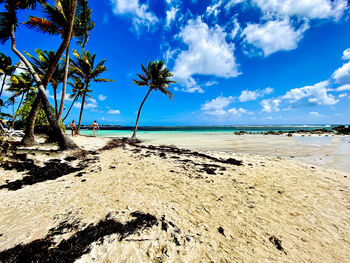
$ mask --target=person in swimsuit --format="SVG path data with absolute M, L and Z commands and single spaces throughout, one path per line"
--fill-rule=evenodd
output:
M 70 125 L 72 135 L 73 136 L 71 137 L 76 136 L 76 129 L 75 120 L 72 120 L 71 124 Z
M 96 119 L 93 124 L 92 124 L 90 128 L 92 128 L 94 132 L 94 136 L 96 137 L 96 132 L 98 128 L 99 130 L 99 127 L 96 121 Z

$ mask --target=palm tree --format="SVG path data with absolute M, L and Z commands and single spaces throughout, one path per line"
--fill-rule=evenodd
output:
M 38 96 L 32 106 L 31 113 L 36 112 L 40 106 L 40 102 L 42 101 L 44 108 L 44 110 L 50 125 L 53 130 L 53 139 L 57 141 L 61 149 L 70 149 L 77 148 L 77 145 L 69 138 L 63 132 L 51 111 L 50 104 L 46 95 L 45 90 L 47 85 L 50 81 L 52 75 L 64 51 L 67 47 L 73 27 L 73 23 L 77 4 L 77 0 L 71 0 L 70 9 L 67 19 L 69 26 L 64 34 L 64 38 L 56 53 L 54 60 L 46 72 L 45 77 L 41 80 L 29 61 L 27 59 L 16 47 L 16 43 L 15 34 L 18 23 L 17 14 L 18 10 L 23 9 L 34 8 L 38 1 L 34 0 L 0 0 L 0 4 L 5 3 L 6 12 L 0 12 L 0 42 L 3 43 L 10 39 L 11 41 L 11 49 L 16 55 L 26 66 L 28 70 L 33 76 L 38 87 Z M 28 118 L 24 139 L 22 139 L 22 144 L 30 145 L 34 143 L 34 120 Z M 40 0 L 40 2 L 45 2 L 44 0 Z
M 4 54 L 0 52 L 0 72 L 3 76 L 0 93 L 0 99 L 4 88 L 5 82 L 7 77 L 12 75 L 16 69 L 18 65 L 19 64 L 13 65 L 12 66 L 12 61 L 11 57 L 7 56 Z
M 70 107 L 69 108 L 65 116 L 62 120 L 64 122 L 68 116 L 70 112 L 72 107 L 77 100 L 81 97 L 83 96 L 84 90 L 84 86 L 85 86 L 83 82 L 82 82 L 80 78 L 77 78 L 73 77 L 74 81 L 74 84 L 70 82 L 69 83 L 72 87 L 72 94 L 70 95 L 70 99 L 74 99 L 73 100 Z
M 29 92 L 37 90 L 33 87 L 34 81 L 34 80 L 30 74 L 28 73 L 21 73 L 18 75 L 13 75 L 10 80 L 10 84 L 9 91 L 14 93 L 9 99 L 9 101 L 15 102 L 14 101 L 16 97 L 21 96 L 20 102 L 19 102 L 17 110 L 13 113 L 13 117 L 12 122 L 13 124 L 15 120 L 24 98 Z
M 46 18 L 36 17 L 31 16 L 28 21 L 24 23 L 29 27 L 41 32 L 51 35 L 60 35 L 64 39 L 64 33 L 69 26 L 67 19 L 70 8 L 70 0 L 56 0 L 56 4 L 52 5 L 45 3 L 42 4 Z M 65 97 L 67 80 L 68 76 L 69 55 L 71 38 L 77 38 L 77 43 L 83 48 L 84 48 L 89 36 L 89 32 L 94 28 L 94 24 L 91 20 L 91 9 L 88 8 L 87 0 L 78 0 L 76 13 L 73 26 L 73 30 L 70 37 L 66 51 L 63 85 L 59 110 L 57 114 L 57 119 L 59 121 L 63 112 Z
M 177 82 L 167 79 L 172 76 L 173 76 L 167 68 L 168 67 L 164 67 L 164 63 L 161 59 L 161 61 L 155 61 L 153 62 L 149 61 L 147 70 L 141 63 L 142 70 L 144 74 L 143 75 L 137 74 L 140 80 L 133 80 L 133 82 L 139 86 L 147 86 L 149 89 L 139 108 L 138 112 L 135 126 L 133 134 L 131 138 L 135 140 L 137 130 L 140 113 L 144 103 L 148 96 L 152 90 L 158 90 L 167 96 L 172 100 L 173 95 L 167 88 L 170 83 L 175 83 Z
M 31 58 L 31 62 L 34 68 L 41 78 L 44 78 L 45 73 L 54 59 L 55 55 L 55 53 L 53 50 L 49 51 L 43 51 L 39 49 L 35 49 L 38 58 L 35 57 L 26 52 L 25 53 Z M 56 117 L 58 115 L 57 92 L 58 84 L 63 83 L 64 77 L 64 68 L 63 66 L 60 62 L 57 67 L 53 73 L 50 82 L 52 86 L 53 90 Z
M 88 51 L 85 52 L 83 49 L 80 55 L 75 49 L 72 54 L 75 56 L 75 60 L 70 60 L 71 68 L 71 73 L 77 78 L 81 78 L 84 84 L 82 91 L 82 100 L 80 113 L 78 125 L 77 130 L 77 134 L 79 134 L 84 106 L 86 98 L 86 93 L 90 92 L 89 87 L 91 81 L 98 82 L 108 82 L 113 80 L 101 78 L 98 78 L 99 75 L 107 70 L 104 64 L 106 60 L 105 59 L 99 62 L 95 66 L 95 62 L 96 54 L 90 55 L 92 54 Z

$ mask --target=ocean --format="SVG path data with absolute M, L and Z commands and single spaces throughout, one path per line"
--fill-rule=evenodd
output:
M 281 131 L 286 132 L 302 130 L 309 130 L 322 129 L 324 128 L 329 130 L 338 125 L 296 125 L 262 126 L 255 126 L 143 126 L 139 127 L 138 132 L 139 135 L 146 134 L 155 134 L 159 133 L 163 134 L 196 133 L 202 134 L 205 133 L 214 133 L 212 134 L 221 133 L 233 133 L 239 131 L 243 131 L 251 133 L 261 133 L 271 131 Z M 98 137 L 114 137 L 131 136 L 133 127 L 111 126 L 101 126 L 97 133 Z M 93 134 L 92 130 L 86 129 L 81 129 L 80 133 L 83 135 L 91 135 Z M 67 133 L 71 132 L 67 130 Z

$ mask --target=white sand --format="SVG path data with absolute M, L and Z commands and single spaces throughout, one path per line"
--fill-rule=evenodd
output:
M 206 152 L 214 157 L 243 159 L 243 166 L 216 163 L 227 170 L 211 175 L 197 170 L 201 163 L 215 163 L 203 158 L 180 156 L 180 158 L 194 160 L 197 165 L 183 163 L 167 154 L 165 159 L 152 154 L 148 157 L 142 157 L 146 150 L 139 153 L 132 152 L 133 147 L 129 146 L 125 149 L 119 148 L 103 152 L 98 155 L 99 161 L 86 169 L 86 175 L 76 178 L 74 174 L 26 187 L 16 191 L 0 190 L 0 250 L 8 249 L 20 243 L 28 243 L 36 239 L 45 237 L 49 229 L 66 219 L 70 221 L 77 219 L 86 224 L 95 223 L 104 218 L 110 211 L 116 220 L 124 222 L 130 220 L 130 213 L 136 211 L 152 214 L 159 219 L 164 215 L 166 223 L 171 221 L 176 227 L 169 226 L 168 232 L 161 230 L 160 224 L 144 231 L 139 235 L 133 235 L 122 241 L 118 241 L 118 234 L 107 236 L 104 241 L 92 244 L 92 251 L 80 257 L 79 262 L 350 262 L 350 180 L 348 175 L 334 170 L 329 170 L 293 160 L 287 160 L 274 156 L 255 155 L 243 153 Z M 105 139 L 97 138 L 87 138 L 80 136 L 74 139 L 80 145 L 89 149 L 97 148 L 105 143 Z M 268 239 L 273 236 L 281 240 L 285 252 L 278 250 Z M 178 240 L 181 246 L 175 246 L 174 235 Z M 57 239 L 67 238 L 74 233 L 69 233 Z M 218 232 L 219 227 L 223 228 L 225 236 Z M 101 171 L 92 173 L 100 167 Z M 110 169 L 111 164 L 117 168 Z M 132 241 L 136 239 L 144 241 Z

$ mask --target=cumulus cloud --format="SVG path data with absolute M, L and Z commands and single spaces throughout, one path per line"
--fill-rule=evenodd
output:
M 100 94 L 99 93 L 98 98 L 100 101 L 103 101 L 108 97 L 102 94 Z
M 256 91 L 243 90 L 241 94 L 238 99 L 239 99 L 240 102 L 244 102 L 257 100 L 259 97 L 263 97 L 266 94 L 271 94 L 273 91 L 273 89 L 269 87 L 263 90 L 254 90 Z
M 110 111 L 109 109 L 107 113 L 110 114 L 116 114 L 114 115 L 119 114 L 120 114 L 120 110 L 116 110 L 110 109 Z
M 281 102 L 281 100 L 279 99 L 266 99 L 261 101 L 262 111 L 263 112 L 269 112 L 267 113 L 274 112 L 278 112 L 279 110 L 279 106 Z
M 345 60 L 350 60 L 350 48 L 347 48 L 347 49 L 343 51 L 343 54 L 342 59 Z
M 235 98 L 231 96 L 227 97 L 220 96 L 210 101 L 207 101 L 204 105 L 203 104 L 201 109 L 205 111 L 211 110 L 215 110 L 222 109 L 228 106 L 234 99 Z
M 339 94 L 338 97 L 341 98 L 347 97 L 347 93 L 341 93 L 343 94 Z
M 97 101 L 96 100 L 92 98 L 88 98 L 86 101 L 86 103 L 84 107 L 84 109 L 94 109 L 98 107 Z M 81 108 L 81 104 L 79 101 L 78 103 L 74 103 L 73 107 L 79 109 Z
M 248 114 L 249 112 L 243 108 L 241 108 L 235 109 L 237 108 L 232 108 L 227 111 L 227 112 L 234 115 L 241 116 L 243 114 Z
M 336 83 L 343 84 L 349 84 L 350 82 L 350 61 L 344 64 L 333 73 L 332 77 L 335 81 Z
M 225 42 L 226 34 L 221 27 L 217 26 L 213 28 L 209 28 L 207 24 L 203 22 L 199 18 L 196 20 L 190 20 L 186 26 L 182 30 L 179 35 L 183 42 L 188 45 L 188 49 L 183 51 L 178 54 L 175 60 L 175 64 L 173 70 L 174 77 L 177 82 L 183 85 L 188 89 L 197 86 L 197 82 L 192 76 L 196 74 L 205 75 L 214 75 L 214 76 L 227 78 L 239 75 L 238 68 L 234 54 L 235 45 Z
M 344 85 L 343 85 L 337 88 L 336 91 L 343 91 L 350 90 L 350 84 L 346 84 Z
M 212 5 L 209 5 L 206 10 L 206 16 L 210 16 L 212 15 L 216 17 L 217 17 L 217 16 L 221 11 L 220 6 L 221 8 L 222 2 L 222 0 L 221 0 L 216 3 Z
M 253 3 L 260 8 L 263 12 L 268 14 L 272 13 L 276 15 L 283 16 L 296 16 L 308 18 L 313 19 L 319 19 L 332 18 L 338 20 L 342 16 L 344 12 L 347 7 L 347 0 L 253 0 Z
M 302 38 L 304 32 L 308 29 L 309 25 L 306 23 L 302 25 L 299 29 L 295 30 L 291 25 L 288 18 L 283 20 L 273 20 L 269 21 L 264 24 L 248 24 L 241 34 L 244 39 L 245 43 L 254 47 L 263 50 L 264 56 L 268 56 L 274 53 L 283 50 L 287 51 L 292 50 L 296 48 L 298 43 Z
M 150 27 L 158 22 L 158 18 L 151 12 L 149 10 L 149 6 L 145 3 L 140 4 L 139 0 L 109 0 L 112 6 L 112 10 L 115 15 L 125 15 L 131 17 L 134 28 L 139 33 L 141 29 L 145 27 L 149 29 Z
M 246 0 L 228 0 L 226 4 L 225 5 L 225 9 L 228 10 L 234 6 L 245 1 Z
M 243 114 L 250 114 L 250 112 L 249 112 L 243 108 L 234 108 L 226 109 L 234 100 L 235 98 L 231 96 L 228 97 L 220 96 L 216 98 L 206 102 L 206 103 L 202 105 L 201 109 L 205 114 L 212 115 L 228 115 L 226 116 L 233 115 L 240 116 Z
M 307 86 L 300 88 L 296 88 L 289 91 L 281 98 L 286 100 L 292 105 L 298 106 L 303 105 L 301 106 L 329 105 L 333 105 L 339 102 L 333 95 L 329 94 L 327 88 L 329 84 L 329 81 L 323 81 L 311 86 Z

